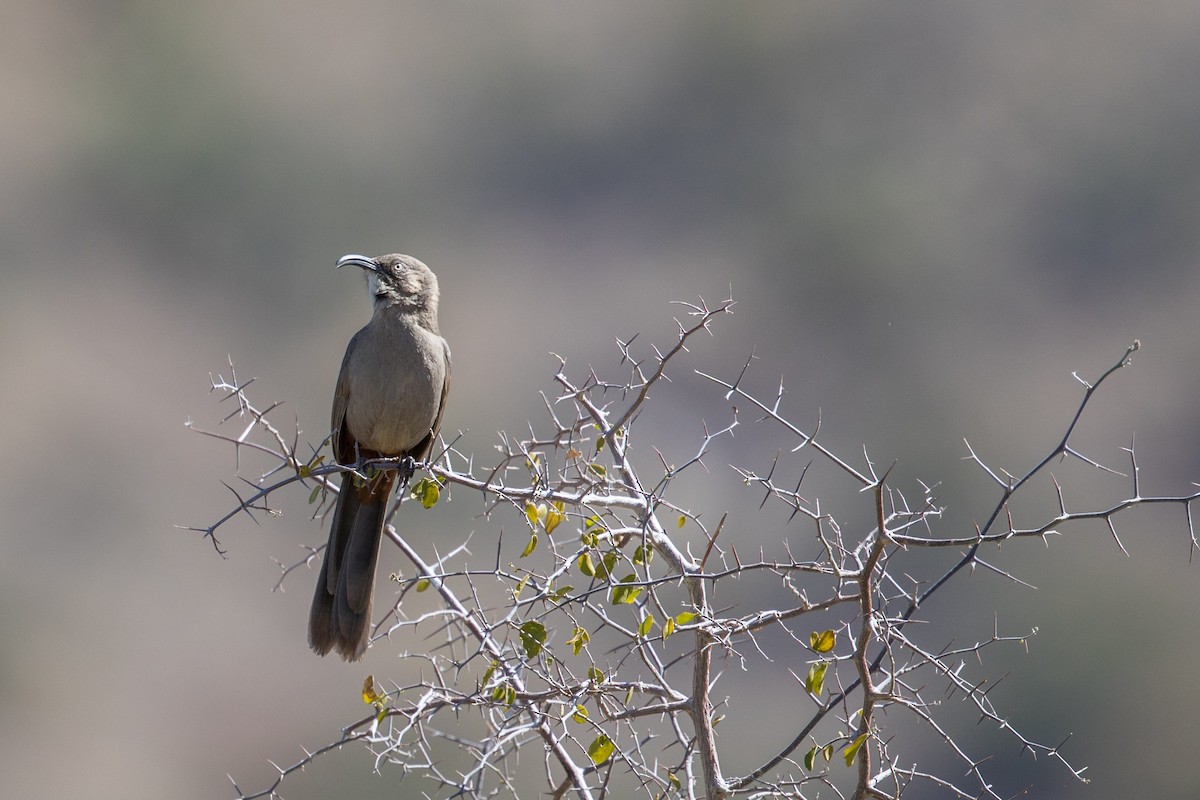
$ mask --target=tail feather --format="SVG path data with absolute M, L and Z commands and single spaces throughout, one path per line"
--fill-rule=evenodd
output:
M 366 486 L 356 487 L 348 479 L 339 494 L 332 521 L 328 544 L 317 581 L 309 622 L 309 643 L 314 651 L 323 656 L 334 649 L 347 661 L 357 661 L 365 652 L 370 634 L 374 580 L 387 507 L 395 477 L 393 473 L 383 473 Z

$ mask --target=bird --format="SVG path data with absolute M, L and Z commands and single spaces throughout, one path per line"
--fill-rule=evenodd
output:
M 372 458 L 400 458 L 395 466 L 345 472 L 332 517 L 327 547 L 320 567 L 309 619 L 309 645 L 320 656 L 335 650 L 345 661 L 358 661 L 368 649 L 375 575 L 392 487 L 407 484 L 418 462 L 427 460 L 438 437 L 450 384 L 451 352 L 438 327 L 439 285 L 434 272 L 413 256 L 392 254 L 371 258 L 351 253 L 337 260 L 337 267 L 352 266 L 363 269 L 373 306 L 371 320 L 349 341 L 337 379 L 331 414 L 331 446 L 337 464 L 350 468 Z

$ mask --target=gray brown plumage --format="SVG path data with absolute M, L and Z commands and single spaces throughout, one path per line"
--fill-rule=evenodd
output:
M 349 342 L 337 381 L 331 419 L 333 454 L 340 465 L 352 465 L 371 458 L 406 457 L 418 462 L 428 459 L 439 431 L 450 381 L 450 349 L 439 333 L 437 318 L 439 289 L 435 274 L 419 260 L 406 255 L 393 254 L 372 258 L 350 254 L 338 260 L 338 266 L 351 265 L 365 269 L 374 306 L 371 320 Z M 346 472 L 334 511 L 327 549 L 318 576 L 309 622 L 309 641 L 313 650 L 322 656 L 333 650 L 350 662 L 362 657 L 370 635 L 374 579 L 388 504 L 395 483 L 406 484 L 411 474 L 411 463 L 398 468 L 379 471 L 362 480 Z

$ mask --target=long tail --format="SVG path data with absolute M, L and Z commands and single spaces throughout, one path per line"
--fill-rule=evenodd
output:
M 351 478 L 347 477 L 338 496 L 325 555 L 317 581 L 309 622 L 309 644 L 316 653 L 324 655 L 335 649 L 347 662 L 360 659 L 367 648 L 371 624 L 374 581 L 386 511 L 396 475 L 394 471 L 385 471 L 363 486 L 355 486 Z

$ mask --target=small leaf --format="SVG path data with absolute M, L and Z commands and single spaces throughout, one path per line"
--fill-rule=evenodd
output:
M 368 675 L 363 684 L 362 689 L 362 699 L 365 704 L 378 706 L 386 703 L 386 695 L 380 692 L 375 686 L 373 675 Z
M 598 436 L 595 441 L 595 450 L 598 455 L 600 453 L 604 450 L 606 442 L 603 436 Z
M 630 584 L 637 582 L 637 575 L 632 573 L 622 578 L 620 582 L 613 590 L 611 594 L 610 602 L 615 605 L 634 603 L 645 587 L 637 587 Z
M 602 465 L 595 462 L 591 462 L 587 465 L 591 471 L 600 478 L 604 478 L 606 475 L 606 468 Z
M 697 615 L 695 612 L 686 611 L 675 616 L 674 620 L 677 625 L 686 625 L 695 619 Z
M 308 500 L 309 505 L 315 503 L 319 496 L 321 491 L 321 486 L 316 486 L 309 495 Z
M 429 509 L 436 505 L 440 497 L 441 486 L 437 481 L 427 477 L 424 477 L 415 483 L 410 490 L 411 495 L 420 502 L 424 508 Z
M 593 665 L 587 671 L 588 679 L 597 684 L 602 684 L 607 679 L 603 671 Z
M 818 751 L 818 747 L 814 745 L 805 755 L 803 759 L 803 765 L 805 770 L 809 772 L 813 772 L 815 767 L 815 762 Z
M 825 746 L 822 750 L 822 754 L 824 759 L 827 763 L 831 761 L 834 751 L 834 744 L 831 742 Z
M 523 558 L 528 556 L 536 549 L 538 542 L 538 533 L 533 532 L 526 546 L 522 552 L 520 557 Z
M 429 579 L 419 579 L 416 585 L 416 591 L 419 593 L 426 591 L 430 586 L 431 584 Z
M 578 655 L 581 650 L 590 640 L 590 636 L 586 629 L 579 627 L 575 627 L 572 634 L 572 637 L 567 640 L 566 644 L 571 646 L 574 654 Z
M 682 785 L 678 777 L 672 771 L 667 773 L 668 780 L 672 788 L 676 791 L 681 791 Z
M 522 646 L 528 658 L 533 659 L 542 651 L 546 638 L 546 627 L 540 622 L 533 619 L 524 623 L 519 630 Z
M 843 757 L 847 766 L 850 767 L 853 763 L 855 758 L 866 741 L 868 737 L 868 733 L 864 732 L 855 739 L 843 752 Z
M 597 566 L 595 578 L 602 580 L 608 580 L 611 576 L 613 567 L 615 566 L 618 558 L 617 552 L 613 551 L 605 554 L 600 565 Z
M 498 666 L 498 661 L 493 660 L 484 674 L 482 678 L 481 685 L 486 686 L 490 681 L 493 674 Z
M 531 574 L 527 573 L 518 583 L 514 589 L 514 599 L 519 599 L 520 595 L 524 589 L 531 577 Z
M 805 689 L 811 694 L 815 696 L 820 695 L 822 691 L 826 672 L 830 663 L 822 661 L 811 665 L 805 680 Z
M 574 712 L 571 717 L 572 721 L 581 724 L 585 723 L 588 719 L 588 713 L 585 707 L 578 704 L 574 706 Z
M 641 565 L 648 564 L 653 560 L 654 554 L 654 546 L 651 544 L 637 546 L 633 556 L 633 561 L 635 565 Z
M 591 554 L 588 552 L 583 552 L 580 556 L 577 562 L 580 572 L 589 577 L 595 577 L 596 571 L 592 561 Z
M 553 602 L 559 602 L 575 588 L 573 586 L 567 585 L 556 589 L 549 595 L 548 599 Z
M 685 515 L 680 515 L 678 519 L 677 526 L 680 529 L 684 527 L 686 523 L 686 519 L 687 519 Z
M 590 744 L 587 750 L 587 754 L 594 764 L 598 766 L 606 762 L 612 755 L 615 750 L 615 745 L 606 734 L 601 734 Z
M 565 519 L 565 504 L 561 501 L 554 501 L 548 509 L 547 509 L 543 525 L 548 535 Z
M 525 515 L 530 525 L 535 527 L 538 523 L 538 507 L 530 501 L 526 501 L 524 508 Z
M 644 638 L 648 636 L 652 629 L 655 622 L 654 617 L 648 614 L 639 626 L 638 632 L 640 637 Z
M 663 632 L 662 637 L 664 640 L 670 637 L 674 633 L 676 625 L 675 619 L 668 617 L 665 621 L 663 627 Z
M 836 633 L 832 630 L 826 630 L 822 632 L 812 632 L 810 635 L 810 647 L 815 651 L 819 653 L 828 653 L 834 648 L 836 641 Z

